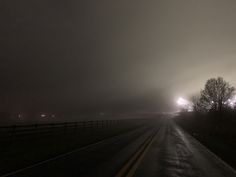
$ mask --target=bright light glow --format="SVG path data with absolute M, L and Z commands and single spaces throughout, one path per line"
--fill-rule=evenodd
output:
M 236 95 L 230 99 L 229 99 L 224 103 L 227 105 L 232 108 L 234 108 L 236 105 Z
M 181 97 L 180 96 L 177 100 L 177 103 L 178 107 L 189 112 L 193 111 L 193 106 L 192 102 L 189 101 Z
M 178 97 L 177 103 L 179 106 L 183 106 L 188 104 L 188 101 L 184 99 L 181 97 L 179 99 Z
M 177 102 L 177 104 L 180 109 L 180 110 L 189 111 L 187 112 L 192 112 L 193 110 L 193 103 L 181 97 L 179 97 L 176 102 Z M 232 109 L 236 109 L 236 95 L 233 96 L 233 97 L 222 103 L 225 105 L 231 108 Z M 213 101 L 210 102 L 212 105 L 216 103 Z

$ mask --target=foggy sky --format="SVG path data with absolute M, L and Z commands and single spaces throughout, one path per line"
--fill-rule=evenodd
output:
M 195 93 L 201 89 L 208 78 L 222 76 L 233 85 L 236 86 L 236 49 L 236 0 L 172 0 L 134 1 L 121 0 L 117 1 L 109 0 L 85 0 L 81 1 L 75 0 L 1 0 L 0 5 L 0 20 L 1 24 L 0 33 L 0 75 L 1 79 L 0 96 L 0 110 L 21 111 L 82 112 L 141 112 L 171 110 L 178 96 L 187 97 Z

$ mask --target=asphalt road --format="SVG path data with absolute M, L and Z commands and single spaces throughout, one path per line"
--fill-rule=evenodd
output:
M 142 177 L 146 176 L 151 177 L 236 177 L 236 171 L 211 152 L 199 142 L 184 131 L 174 123 L 170 120 L 166 120 L 163 124 L 154 142 L 145 156 L 142 161 L 135 173 L 134 177 Z
M 160 121 L 155 121 L 149 126 L 146 125 L 140 128 L 127 132 L 127 133 L 103 140 L 98 142 L 75 150 L 33 165 L 23 169 L 4 175 L 6 177 L 80 177 L 162 177 L 236 177 L 236 174 L 234 170 L 208 150 L 196 140 L 180 128 L 167 117 L 165 117 Z

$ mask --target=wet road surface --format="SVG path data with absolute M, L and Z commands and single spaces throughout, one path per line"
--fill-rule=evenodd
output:
M 70 152 L 59 157 L 53 158 L 26 168 L 16 172 L 10 173 L 3 176 L 20 177 L 81 177 L 164 177 L 236 177 L 235 169 L 233 169 L 221 160 L 173 122 L 168 117 L 164 117 L 161 121 L 154 121 L 151 126 L 144 126 L 135 130 L 126 133 L 122 135 L 113 137 L 77 150 Z
M 167 120 L 162 126 L 156 137 L 155 141 L 152 145 L 136 172 L 134 176 L 137 177 L 142 177 L 146 176 L 151 177 L 235 177 L 236 175 L 235 170 L 229 166 L 219 158 L 207 149 L 205 147 L 170 120 Z

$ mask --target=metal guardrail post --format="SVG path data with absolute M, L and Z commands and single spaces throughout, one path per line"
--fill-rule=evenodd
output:
M 15 136 L 16 126 L 17 125 L 13 125 L 12 128 L 10 135 L 10 144 L 12 142 L 15 137 L 13 136 Z
M 64 131 L 67 131 L 67 122 L 64 122 Z
M 74 130 L 77 130 L 78 126 L 78 122 L 74 122 Z
M 36 133 L 36 137 L 39 137 L 40 136 L 40 132 L 38 128 L 38 125 L 36 124 L 34 124 L 34 126 Z

